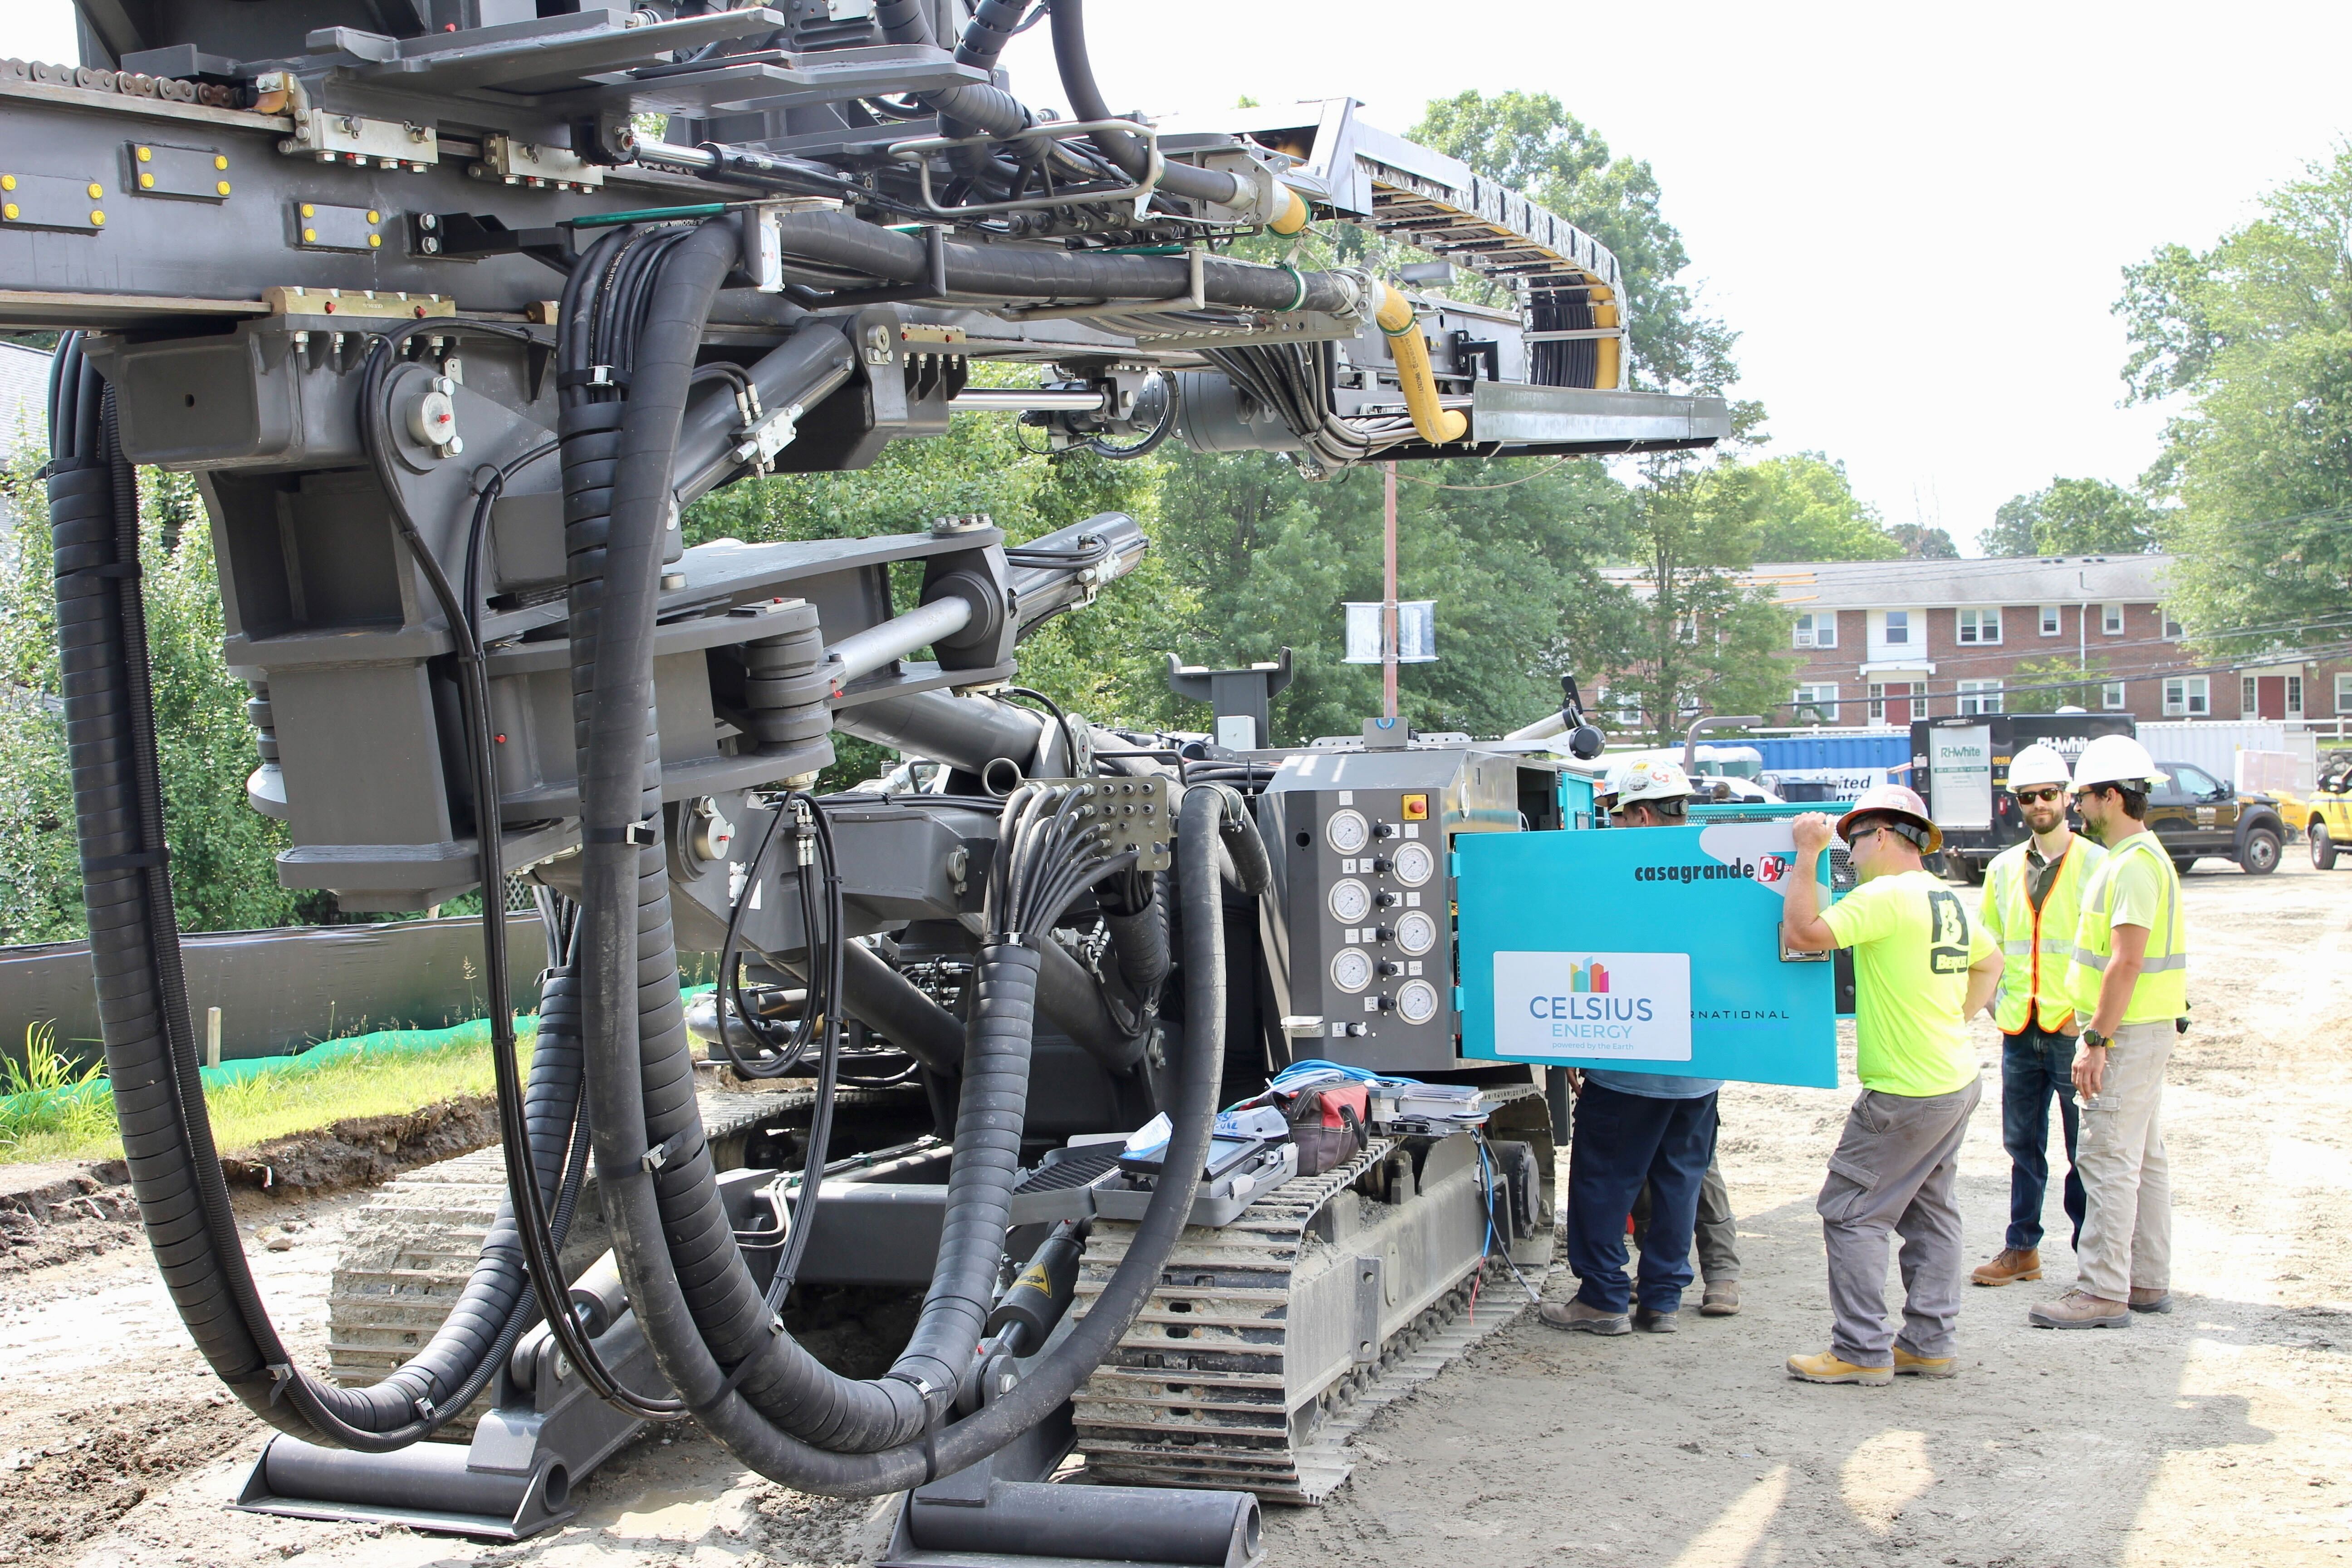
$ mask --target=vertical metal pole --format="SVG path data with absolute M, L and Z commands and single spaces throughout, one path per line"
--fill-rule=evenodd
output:
M 215 1005 L 207 1007 L 205 1027 L 205 1066 L 216 1068 L 222 1064 L 222 1009 Z
M 1383 716 L 1392 719 L 1399 715 L 1397 656 L 1399 641 L 1398 576 L 1397 477 L 1395 461 L 1384 462 L 1384 568 L 1382 616 Z

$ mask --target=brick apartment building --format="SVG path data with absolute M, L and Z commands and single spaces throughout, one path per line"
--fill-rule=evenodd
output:
M 2209 718 L 2332 721 L 2352 717 L 2352 660 L 2284 658 L 2221 671 L 2189 650 L 2163 601 L 2168 556 L 2168 555 L 1759 564 L 1751 575 L 1791 613 L 1791 723 L 1842 726 L 1904 725 L 1917 718 L 2004 710 L 2018 686 L 2047 682 L 2046 673 L 2018 674 L 2021 664 L 2084 661 L 2099 675 L 2085 706 L 2147 721 Z

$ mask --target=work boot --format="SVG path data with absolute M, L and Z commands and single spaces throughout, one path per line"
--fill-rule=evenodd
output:
M 1865 1367 L 1846 1362 L 1831 1351 L 1809 1355 L 1790 1355 L 1785 1364 L 1790 1377 L 1819 1384 L 1849 1384 L 1867 1385 L 1885 1385 L 1891 1383 L 1894 1373 L 1893 1367 Z
M 1897 1345 L 1894 1350 L 1894 1375 L 1912 1375 L 1937 1379 L 1948 1379 L 1956 1375 L 1957 1369 L 1955 1357 L 1929 1358 L 1914 1355 Z
M 1973 1270 L 1970 1281 L 1977 1286 L 2000 1287 L 2012 1282 L 2039 1280 L 2043 1276 L 2038 1248 L 2004 1248 L 1993 1259 Z
M 1627 1314 L 1611 1312 L 1586 1304 L 1580 1299 L 1572 1299 L 1565 1303 L 1547 1302 L 1540 1307 L 1538 1316 L 1548 1325 L 1564 1330 L 1602 1336 L 1617 1336 L 1630 1333 L 1631 1328 Z
M 2132 1312 L 2147 1314 L 2168 1314 L 2174 1310 L 2168 1289 L 2130 1288 L 2126 1305 Z
M 2130 1319 L 2126 1303 L 2100 1298 L 2078 1289 L 2053 1301 L 2039 1303 L 2029 1310 L 2029 1320 L 2036 1326 L 2056 1329 L 2127 1328 Z
M 1739 1282 L 1736 1279 L 1717 1281 L 1709 1281 L 1706 1284 L 1700 1312 L 1702 1316 L 1725 1317 L 1738 1314 L 1740 1310 Z
M 1677 1313 L 1671 1310 L 1654 1310 L 1646 1307 L 1638 1307 L 1632 1316 L 1633 1326 L 1643 1332 L 1667 1334 L 1678 1332 Z

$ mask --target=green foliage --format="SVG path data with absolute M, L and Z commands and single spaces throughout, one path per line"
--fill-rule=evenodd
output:
M 2099 479 L 2054 478 L 2048 487 L 2014 497 L 1997 510 L 1993 524 L 1979 536 L 1979 548 L 1985 555 L 2009 557 L 2139 553 L 2158 549 L 2157 510 L 2133 490 Z
M 1527 195 L 1595 237 L 1619 258 L 1628 293 L 1629 342 L 1635 372 L 1650 382 L 1717 391 L 1737 378 L 1731 350 L 1738 335 L 1719 321 L 1699 310 L 1695 289 L 1678 279 L 1689 262 L 1680 234 L 1663 216 L 1660 187 L 1648 163 L 1613 155 L 1604 139 L 1568 112 L 1553 95 L 1507 91 L 1490 97 L 1467 89 L 1451 99 L 1432 101 L 1409 137 L 1464 161 L 1475 170 Z
M 1916 523 L 1894 525 L 1888 531 L 1902 556 L 1916 559 L 1958 559 L 1961 555 L 1957 544 L 1947 529 Z
M 1698 713 L 1771 712 L 1785 701 L 1789 687 L 1789 613 L 1776 605 L 1770 589 L 1750 585 L 1742 575 L 1753 563 L 1759 526 L 1753 510 L 1759 489 L 1738 465 L 1708 468 L 1663 465 L 1652 473 L 1652 483 L 1637 494 L 1632 552 L 1643 574 L 1644 596 L 1608 679 L 1612 705 L 1640 709 L 1643 729 L 1660 743 L 1679 738 Z
M 1630 493 L 1598 463 L 1462 458 L 1403 468 L 1399 487 L 1399 596 L 1437 601 L 1438 662 L 1400 670 L 1400 708 L 1415 728 L 1494 734 L 1521 725 L 1557 705 L 1560 672 L 1600 668 L 1631 621 L 1630 600 L 1600 572 L 1622 549 L 1633 506 Z M 1197 616 L 1176 647 L 1188 663 L 1226 668 L 1273 658 L 1286 644 L 1294 649 L 1295 683 L 1275 704 L 1276 741 L 1297 744 L 1319 734 L 1353 733 L 1381 704 L 1379 667 L 1345 665 L 1344 603 L 1381 597 L 1382 483 L 1377 468 L 1355 468 L 1323 485 L 1304 484 L 1288 462 L 1266 454 L 1181 455 L 1171 459 L 1161 501 L 1160 552 Z M 1184 727 L 1207 729 L 1207 713 L 1189 704 Z
M 2052 713 L 2064 706 L 2098 710 L 2100 704 L 2100 685 L 2110 677 L 2104 660 L 2095 658 L 2084 663 L 2066 656 L 2055 655 L 2043 658 L 2021 661 L 2008 679 L 2003 707 L 2011 713 Z
M 229 676 L 220 658 L 224 634 L 211 540 L 188 478 L 142 470 L 142 552 L 159 751 L 177 918 L 184 931 L 246 929 L 291 923 L 298 916 L 298 897 L 277 885 L 273 856 L 287 842 L 282 826 L 250 810 L 244 783 L 257 763 L 252 730 L 243 715 L 247 688 Z M 0 475 L 0 502 L 19 521 L 0 560 L 0 942 L 75 940 L 84 933 L 80 880 L 61 711 L 44 487 L 31 478 L 33 458 L 22 456 Z
M 0 1160 L 38 1157 L 19 1152 L 54 1142 L 75 1147 L 106 1137 L 114 1128 L 110 1094 L 100 1083 L 105 1068 L 100 1060 L 79 1069 L 70 1054 L 58 1050 L 53 1020 L 26 1026 L 24 1063 L 0 1058 Z
M 1853 495 L 1843 464 L 1818 453 L 1800 453 L 1742 465 L 1726 465 L 1715 470 L 1717 485 L 1745 490 L 1744 508 L 1754 530 L 1751 546 L 1754 560 L 1768 562 L 1822 562 L 1889 559 L 1901 555 L 1903 547 L 1884 529 L 1875 510 Z
M 2135 348 L 2123 371 L 2133 400 L 2179 399 L 2148 481 L 2154 494 L 2179 504 L 2164 526 L 2165 542 L 2179 559 L 2169 574 L 2170 602 L 2193 628 L 2284 624 L 2283 641 L 2341 613 L 2352 597 L 2352 528 L 2342 510 L 2352 505 L 2352 145 L 2260 199 L 2260 215 L 2202 252 L 2168 245 L 2126 272 L 2118 305 Z

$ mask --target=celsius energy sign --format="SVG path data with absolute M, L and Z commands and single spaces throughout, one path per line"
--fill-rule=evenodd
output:
M 1786 819 L 1683 827 L 1461 835 L 1456 840 L 1464 1057 L 1833 1088 L 1837 1080 L 1833 982 L 1828 963 L 1782 960 L 1778 924 L 1795 856 Z

